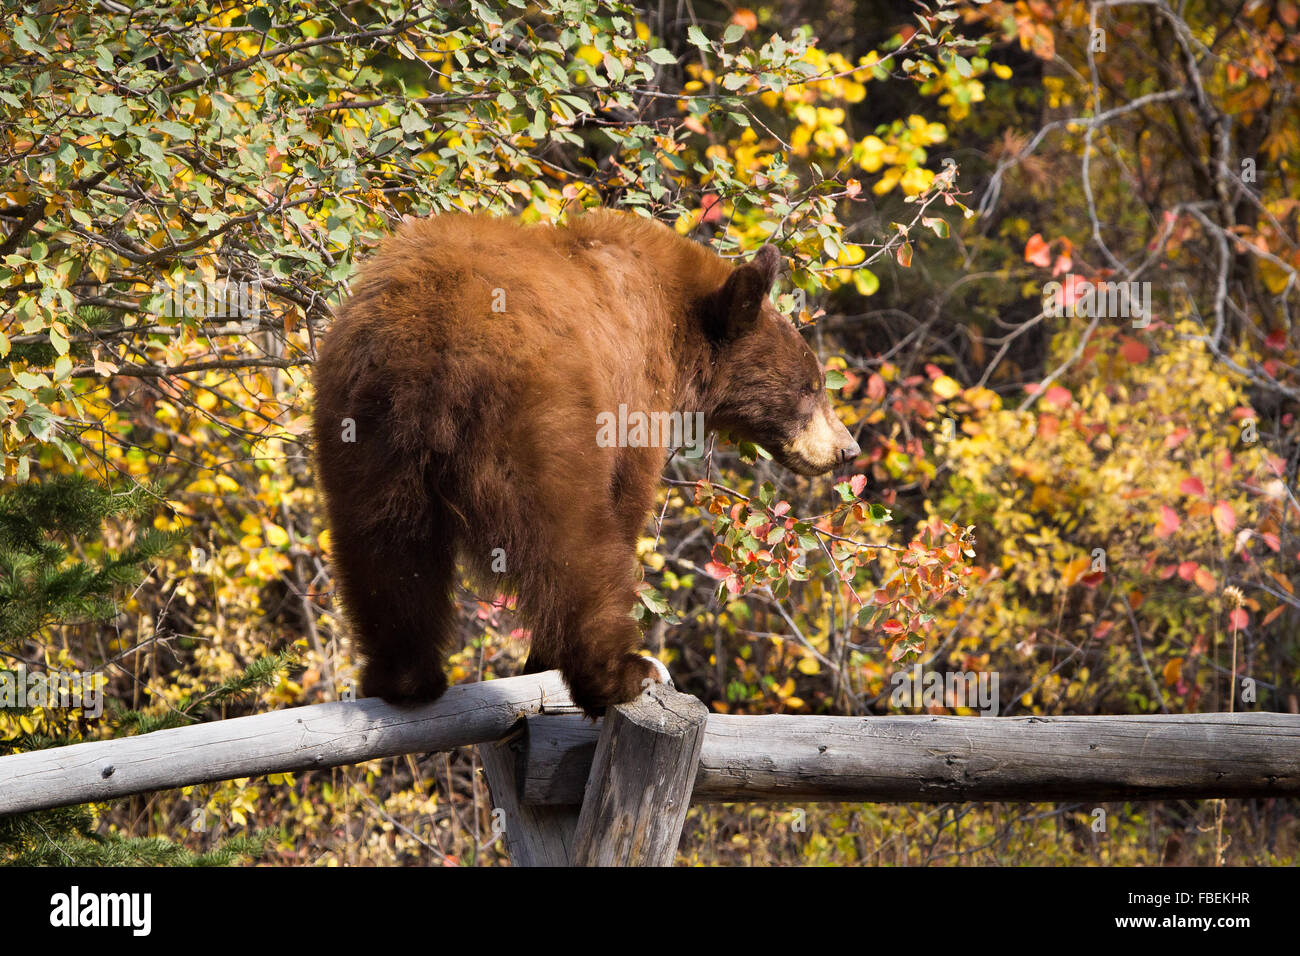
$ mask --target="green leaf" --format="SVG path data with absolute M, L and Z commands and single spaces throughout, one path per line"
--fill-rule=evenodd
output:
M 248 12 L 246 16 L 246 24 L 261 33 L 266 33 L 271 29 L 272 21 L 269 13 L 264 8 L 258 7 Z
M 165 154 L 160 144 L 152 140 L 144 139 L 139 142 L 139 152 L 148 159 L 152 161 L 161 163 L 165 161 Z
M 921 221 L 923 225 L 933 230 L 938 237 L 946 239 L 949 235 L 949 226 L 946 220 L 938 217 L 923 217 Z
M 855 286 L 860 294 L 867 296 L 873 295 L 879 288 L 879 279 L 874 273 L 867 269 L 863 268 L 859 268 L 854 271 L 853 276 Z

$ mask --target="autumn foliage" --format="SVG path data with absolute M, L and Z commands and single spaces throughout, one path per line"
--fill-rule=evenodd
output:
M 864 449 L 850 478 L 801 479 L 771 465 L 763 449 L 719 439 L 700 462 L 674 457 L 638 547 L 644 577 L 636 613 L 679 686 L 721 713 L 889 713 L 893 674 L 908 667 L 999 673 L 1002 715 L 1298 711 L 1300 300 L 1300 6 L 1293 0 L 1253 4 L 980 3 L 728 5 L 569 3 L 200 4 L 139 10 L 80 2 L 5 8 L 0 33 L 0 406 L 5 491 L 67 474 L 151 490 L 155 528 L 183 539 L 122 594 L 110 620 L 57 620 L 0 647 L 8 662 L 103 673 L 109 697 L 137 714 L 182 710 L 193 720 L 350 697 L 357 661 L 337 603 L 306 437 L 316 343 L 358 262 L 403 217 L 474 208 L 548 221 L 600 204 L 654 217 L 730 256 L 775 243 L 788 265 L 775 299 L 825 359 L 836 410 Z M 1294 863 L 1300 850 L 1295 805 L 1232 803 L 1216 840 L 1213 806 L 1113 806 L 1109 833 L 1089 829 L 1088 807 L 824 807 L 795 833 L 784 809 L 693 809 L 682 851 L 685 862 Z M 101 831 L 168 838 L 200 852 L 230 834 L 275 831 L 264 858 L 277 863 L 502 863 L 486 791 L 469 752 L 211 785 L 95 808 Z M 457 589 L 464 646 L 450 661 L 453 683 L 516 674 L 528 648 L 507 596 Z M 133 732 L 131 722 L 42 708 L 0 711 L 2 749 Z M 258 661 L 276 655 L 279 678 L 205 708 L 205 694 Z M 139 518 L 115 517 L 79 558 L 100 558 L 136 538 Z M 1133 289 L 1144 314 L 1104 315 L 1105 283 Z M 933 710 L 973 714 L 956 699 Z

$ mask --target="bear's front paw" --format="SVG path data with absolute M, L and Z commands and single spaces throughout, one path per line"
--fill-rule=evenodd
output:
M 586 715 L 593 718 L 603 716 L 608 706 L 632 701 L 657 684 L 673 685 L 666 667 L 657 659 L 630 652 L 624 656 L 613 673 L 606 676 L 597 686 L 580 680 L 569 681 L 573 702 L 581 707 Z
M 643 679 L 642 684 L 643 690 L 649 690 L 652 683 L 655 682 L 665 684 L 670 687 L 675 687 L 674 683 L 666 666 L 661 661 L 654 657 L 646 657 L 645 659 L 649 661 L 658 673 L 654 679 Z
M 629 653 L 624 659 L 621 676 L 624 690 L 623 702 L 634 700 L 641 694 L 648 692 L 657 684 L 673 685 L 671 678 L 665 665 L 655 657 Z

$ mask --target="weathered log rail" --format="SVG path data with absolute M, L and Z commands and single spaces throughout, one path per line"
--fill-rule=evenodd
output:
M 1300 716 L 1265 713 L 1083 717 L 1015 717 L 888 716 L 884 717 L 734 716 L 711 714 L 695 699 L 660 686 L 596 724 L 577 715 L 557 672 L 452 687 L 435 705 L 403 710 L 373 699 L 323 704 L 116 739 L 0 757 L 0 815 L 123 797 L 132 794 L 270 773 L 315 769 L 478 744 L 495 807 L 504 811 L 506 846 L 517 864 L 662 865 L 672 862 L 689 802 L 813 802 L 1092 801 L 1300 796 Z
M 498 739 L 509 733 L 521 717 L 551 709 L 573 712 L 568 693 L 557 671 L 454 687 L 432 705 L 405 710 L 372 698 L 351 702 L 333 702 L 159 731 L 133 737 L 85 743 L 0 757 L 0 814 L 105 800 L 156 790 L 273 773 L 325 768 L 410 753 L 437 752 Z

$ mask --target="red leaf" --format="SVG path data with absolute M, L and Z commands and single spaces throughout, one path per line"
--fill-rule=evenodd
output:
M 1229 615 L 1229 622 L 1232 627 L 1237 630 L 1244 630 L 1249 624 L 1249 613 L 1243 608 L 1239 607 L 1233 609 Z
M 1076 274 L 1071 273 L 1066 275 L 1061 292 L 1061 306 L 1066 309 L 1071 308 L 1082 296 L 1087 280 Z
M 1179 484 L 1179 490 L 1181 494 L 1192 496 L 1203 496 L 1206 492 L 1203 484 L 1197 477 L 1187 477 Z
M 1170 506 L 1162 505 L 1160 511 L 1160 518 L 1157 524 L 1156 531 L 1157 537 L 1162 539 L 1170 536 L 1180 527 L 1181 521 L 1176 512 Z
M 1236 517 L 1232 507 L 1229 503 L 1220 499 L 1215 505 L 1212 511 L 1213 520 L 1220 533 L 1226 536 L 1232 533 L 1236 526 Z
M 904 632 L 906 628 L 898 619 L 891 618 L 882 623 L 882 629 L 887 633 L 892 634 L 896 634 Z
M 863 474 L 855 474 L 850 480 L 850 488 L 855 496 L 860 496 L 867 482 L 867 476 Z
M 1144 364 L 1149 358 L 1149 350 L 1145 344 L 1126 336 L 1122 338 L 1121 353 L 1130 364 Z
M 1051 254 L 1049 244 L 1043 240 L 1041 234 L 1036 233 L 1028 240 L 1024 255 L 1026 261 L 1041 267 L 1048 267 L 1051 263 Z
M 1064 408 L 1071 404 L 1073 400 L 1073 396 L 1069 389 L 1059 385 L 1050 387 L 1044 397 L 1045 402 Z
M 884 398 L 886 390 L 885 382 L 882 376 L 878 373 L 874 373 L 868 378 L 867 391 L 868 397 L 874 401 L 879 402 Z
M 721 580 L 725 579 L 731 575 L 731 571 L 726 566 L 714 561 L 710 561 L 705 566 L 706 572 L 715 579 Z
M 1194 581 L 1198 587 L 1207 593 L 1214 593 L 1217 589 L 1217 582 L 1212 574 L 1205 567 L 1198 566 L 1194 574 Z

